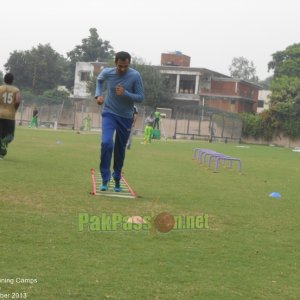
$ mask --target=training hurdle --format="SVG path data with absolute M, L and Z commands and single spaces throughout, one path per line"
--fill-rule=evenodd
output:
M 196 157 L 199 163 L 204 164 L 206 163 L 206 157 L 209 157 L 208 162 L 208 167 L 209 169 L 211 165 L 213 160 L 215 160 L 215 171 L 218 171 L 219 169 L 220 162 L 222 162 L 224 166 L 227 160 L 229 163 L 229 168 L 232 169 L 233 163 L 235 161 L 237 161 L 239 173 L 242 169 L 242 161 L 238 158 L 232 157 L 215 151 L 210 149 L 197 148 L 193 148 L 193 158 L 195 161 Z
M 120 185 L 122 189 L 122 191 L 121 192 L 117 192 L 113 191 L 114 182 L 112 179 L 109 184 L 109 189 L 106 191 L 100 191 L 100 188 L 99 188 L 102 183 L 102 178 L 100 172 L 95 173 L 95 169 L 91 167 L 90 171 L 92 183 L 92 192 L 90 192 L 91 195 L 104 196 L 110 197 L 125 198 L 133 199 L 137 197 L 137 196 L 136 192 L 132 189 L 122 173 L 122 176 L 120 181 Z
M 213 154 L 217 154 L 217 152 L 213 150 L 200 148 L 194 148 L 193 160 L 194 159 L 198 158 L 196 159 L 201 163 L 205 163 L 206 156 Z

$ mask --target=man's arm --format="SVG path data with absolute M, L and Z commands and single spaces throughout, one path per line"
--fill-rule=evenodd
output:
M 15 103 L 14 106 L 16 111 L 17 111 L 20 105 L 21 101 L 21 96 L 20 92 L 17 92 L 16 95 Z
M 144 99 L 144 88 L 141 76 L 138 73 L 138 77 L 137 75 L 134 85 L 134 91 L 133 93 L 129 92 L 126 90 L 124 90 L 123 95 L 130 98 L 135 102 L 142 102 Z
M 102 95 L 103 91 L 103 87 L 105 78 L 103 75 L 104 75 L 104 69 L 97 77 L 96 81 L 96 85 L 95 98 L 97 101 L 97 103 L 98 105 L 102 105 L 104 102 L 104 97 Z

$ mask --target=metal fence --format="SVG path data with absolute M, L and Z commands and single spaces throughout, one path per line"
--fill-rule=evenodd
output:
M 242 128 L 242 120 L 239 114 L 222 111 L 213 108 L 200 106 L 193 109 L 181 109 L 176 111 L 174 135 L 174 138 L 181 137 L 187 137 L 193 139 L 206 139 L 210 141 L 219 140 L 224 141 L 237 140 L 241 140 Z
M 222 111 L 208 107 L 196 106 L 182 106 L 174 108 L 158 108 L 157 110 L 161 111 L 165 117 L 161 118 L 160 127 L 162 138 L 167 138 L 178 139 L 182 138 L 187 139 L 203 139 L 211 141 L 235 141 L 240 140 L 242 131 L 242 122 L 241 117 L 237 114 Z M 76 130 L 101 131 L 101 122 L 102 124 L 101 111 L 102 107 L 97 105 L 94 100 L 82 100 L 68 106 L 62 105 L 46 105 L 36 106 L 39 112 L 39 127 L 60 128 Z M 16 120 L 19 125 L 26 126 L 30 124 L 34 106 L 23 104 L 19 109 L 16 116 Z M 138 106 L 138 118 L 135 130 L 135 135 L 142 135 L 144 130 L 145 122 L 146 117 L 153 112 L 152 108 L 145 106 Z

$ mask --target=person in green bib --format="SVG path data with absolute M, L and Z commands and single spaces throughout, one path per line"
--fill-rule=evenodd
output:
M 160 117 L 160 113 L 159 111 L 155 111 L 154 114 L 155 119 L 154 122 L 153 129 L 156 129 L 156 127 L 159 131 Z
M 151 113 L 145 120 L 144 137 L 144 144 L 148 144 L 151 143 L 153 135 L 153 126 L 155 118 L 154 117 L 153 113 Z
M 29 124 L 29 128 L 36 127 L 34 128 L 38 128 L 38 112 L 37 107 L 35 107 L 34 106 L 33 113 L 30 125 Z

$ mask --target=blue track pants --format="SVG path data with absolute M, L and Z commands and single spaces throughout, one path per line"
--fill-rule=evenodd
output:
M 103 181 L 109 181 L 111 178 L 111 173 L 110 168 L 112 156 L 112 152 L 114 152 L 113 175 L 114 180 L 121 180 L 121 175 L 122 169 L 125 157 L 126 146 L 130 133 L 133 121 L 133 118 L 126 118 L 106 112 L 102 114 L 102 136 L 101 149 L 100 166 L 100 170 Z M 115 141 L 113 141 L 115 132 Z

